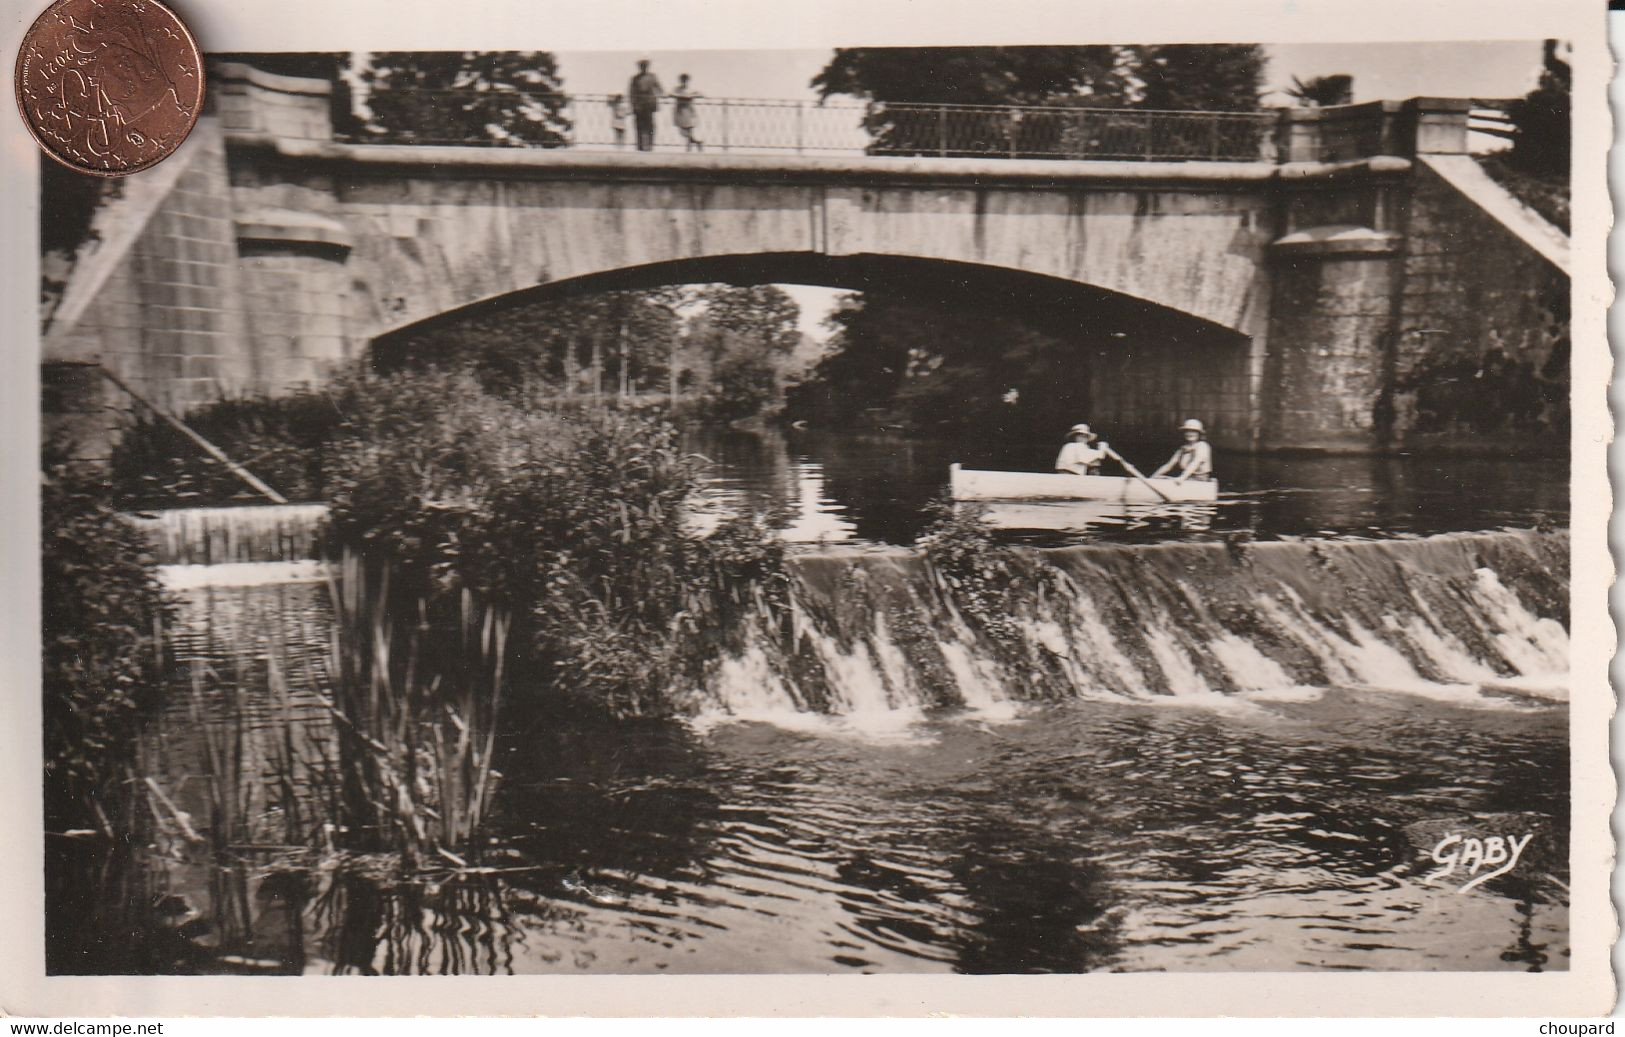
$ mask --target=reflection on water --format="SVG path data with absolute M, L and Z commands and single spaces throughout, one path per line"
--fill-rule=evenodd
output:
M 1260 537 L 1336 535 L 1381 536 L 1567 523 L 1569 469 L 1560 460 L 1439 457 L 1306 457 L 1221 455 L 1216 459 L 1222 490 L 1221 501 L 1211 509 L 1145 506 L 1132 508 L 1102 507 L 1098 502 L 996 508 L 990 517 L 999 527 L 1043 534 L 1086 534 L 1089 539 L 1161 540 L 1202 534 L 1243 532 Z M 712 499 L 718 506 L 746 501 L 783 507 L 790 513 L 787 536 L 794 541 L 911 543 L 927 520 L 921 510 L 946 489 L 949 464 L 1017 471 L 1045 471 L 1053 458 L 1057 444 L 992 444 L 969 439 L 915 439 L 883 434 L 845 434 L 793 430 L 782 433 L 711 432 L 691 434 L 688 448 L 718 463 L 712 478 Z M 1168 452 L 1162 445 L 1115 444 L 1148 471 Z M 1065 538 L 1039 535 L 1038 542 L 1062 542 Z

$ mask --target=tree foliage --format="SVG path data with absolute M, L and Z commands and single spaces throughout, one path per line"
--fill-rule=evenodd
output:
M 1121 106 L 1128 83 L 1117 67 L 1121 48 L 1106 46 L 1057 46 L 1053 47 L 998 47 L 840 48 L 811 82 L 825 99 L 839 93 L 884 102 L 914 102 L 938 104 L 1055 104 L 1067 98 L 1086 98 L 1104 106 Z
M 1244 111 L 1257 109 L 1265 58 L 1261 45 L 1253 44 L 990 47 L 841 48 L 811 82 L 824 98 L 840 93 L 881 102 L 983 105 L 1039 105 Z
M 790 389 L 786 407 L 793 416 L 829 424 L 885 422 L 920 428 L 972 427 L 1015 433 L 1018 424 L 1040 429 L 1074 420 L 1088 397 L 1088 368 L 1056 339 L 1004 314 L 943 305 L 880 292 L 846 296 L 828 321 L 834 332 L 830 352 L 806 381 Z
M 358 129 L 367 136 L 382 141 L 408 143 L 452 142 L 466 144 L 555 147 L 564 145 L 570 124 L 564 113 L 563 81 L 553 54 L 543 51 L 453 51 L 373 52 L 358 72 L 367 113 Z
M 1536 88 L 1527 95 L 1508 104 L 1506 111 L 1513 124 L 1515 133 L 1510 158 L 1512 167 L 1531 174 L 1568 178 L 1570 171 L 1571 141 L 1571 67 L 1561 55 L 1559 41 L 1548 39 L 1543 43 L 1543 70 Z
M 488 390 L 499 393 L 518 386 L 549 388 L 567 394 L 617 391 L 624 384 L 629 392 L 659 391 L 666 385 L 673 347 L 681 341 L 683 322 L 679 311 L 688 304 L 689 292 L 677 287 L 592 293 L 567 298 L 517 304 L 475 315 L 458 315 L 397 334 L 374 345 L 374 359 L 379 368 L 468 367 Z
M 738 286 L 723 284 L 705 286 L 698 298 L 705 308 L 704 319 L 711 327 L 728 331 L 757 347 L 765 354 L 785 354 L 794 349 L 799 340 L 798 324 L 800 308 L 783 290 L 773 285 Z
M 784 366 L 800 341 L 798 305 L 782 290 L 772 285 L 739 286 L 715 283 L 700 290 L 696 301 L 703 307 L 690 319 L 686 328 L 684 357 L 691 382 L 701 387 L 706 411 L 716 420 L 729 421 L 747 417 L 777 403 L 784 379 Z
M 1571 71 L 1558 40 L 1543 41 L 1543 70 L 1535 90 L 1503 107 L 1511 128 L 1487 131 L 1510 139 L 1513 145 L 1506 151 L 1477 156 L 1485 171 L 1532 209 L 1566 233 L 1570 230 L 1570 182 L 1572 139 L 1571 114 Z
M 111 491 L 100 472 L 74 465 L 49 450 L 44 460 L 41 506 L 42 616 L 46 825 L 53 830 L 85 826 L 107 829 L 113 810 L 106 801 L 117 793 L 123 768 L 133 752 L 137 721 L 159 693 L 163 664 L 158 634 L 167 609 L 143 535 L 114 511 Z
M 1253 111 L 1258 110 L 1266 58 L 1262 46 L 1255 44 L 1179 44 L 1130 48 L 1134 56 L 1131 67 L 1140 84 L 1135 106 L 1156 110 L 1231 111 Z
M 1047 108 L 1251 111 L 1258 107 L 1265 57 L 1261 47 L 1253 44 L 1206 45 L 894 48 L 841 48 L 811 83 L 825 98 L 842 93 L 872 101 L 864 120 L 875 152 L 899 154 L 1013 155 L 1025 157 L 1120 156 L 1152 152 L 1175 157 L 1199 157 L 1214 146 L 1209 127 L 1150 131 L 1141 119 L 1102 119 L 1079 113 L 1014 112 L 1010 106 L 1038 106 Z M 950 105 L 984 106 L 945 112 L 929 106 Z M 1229 144 L 1251 150 L 1249 140 Z

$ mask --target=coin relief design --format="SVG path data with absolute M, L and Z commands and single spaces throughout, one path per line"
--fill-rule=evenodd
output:
M 18 103 L 25 123 L 48 154 L 75 169 L 100 175 L 123 175 L 147 168 L 173 153 L 193 127 L 202 108 L 204 75 L 201 55 L 189 31 L 173 12 L 152 0 L 58 0 L 35 21 L 20 47 L 16 75 Z

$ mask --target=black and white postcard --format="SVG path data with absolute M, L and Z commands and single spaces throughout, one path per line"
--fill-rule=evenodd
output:
M 805 10 L 744 4 L 216 5 L 175 2 L 204 51 L 205 107 L 175 155 L 123 178 L 89 177 L 38 153 L 17 119 L 5 120 L 8 484 L 5 782 L 6 916 L 0 1007 L 25 1014 L 510 1015 L 1034 1014 L 1601 1015 L 1612 1005 L 1607 502 L 1604 21 L 1589 5 L 1154 3 L 1108 12 L 1040 4 L 828 4 Z M 44 4 L 7 3 L 7 53 Z M 467 977 L 378 987 L 359 977 Z

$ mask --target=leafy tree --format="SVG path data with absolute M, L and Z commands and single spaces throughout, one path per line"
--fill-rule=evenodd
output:
M 741 286 L 714 284 L 696 288 L 684 285 L 593 293 L 542 302 L 523 303 L 476 315 L 455 315 L 392 336 L 374 345 L 374 364 L 381 370 L 437 368 L 471 370 L 486 391 L 502 396 L 540 388 L 565 394 L 588 393 L 620 395 L 677 390 L 679 381 L 704 396 L 728 397 L 729 417 L 738 417 L 776 399 L 792 354 L 800 344 L 799 307 L 783 290 L 771 285 Z
M 756 414 L 775 402 L 779 392 L 779 373 L 769 357 L 755 350 L 735 348 L 727 351 L 712 370 L 710 387 L 703 401 L 711 418 L 718 421 L 733 421 Z M 735 336 L 723 333 L 729 340 Z
M 798 305 L 781 289 L 773 285 L 740 286 L 718 284 L 705 287 L 698 296 L 705 308 L 705 322 L 712 327 L 730 332 L 758 348 L 765 354 L 784 354 L 794 349 L 799 341 L 798 323 L 800 313 Z
M 1140 83 L 1136 106 L 1156 110 L 1253 111 L 1258 109 L 1266 57 L 1259 44 L 1181 44 L 1132 48 L 1136 58 L 1131 65 Z
M 1558 40 L 1543 41 L 1543 71 L 1536 88 L 1524 97 L 1505 103 L 1505 127 L 1474 127 L 1482 132 L 1510 139 L 1513 145 L 1506 151 L 1477 156 L 1485 171 L 1530 207 L 1565 232 L 1569 231 L 1571 144 L 1571 71 Z
M 1510 159 L 1514 167 L 1531 174 L 1568 178 L 1570 171 L 1571 139 L 1571 68 L 1561 55 L 1558 41 L 1547 39 L 1543 45 L 1543 71 L 1536 88 L 1524 97 L 1507 104 L 1506 111 L 1515 129 Z
M 1353 76 L 1346 74 L 1335 74 L 1324 76 L 1315 76 L 1306 81 L 1293 75 L 1293 85 L 1284 92 L 1293 97 L 1300 107 L 1325 107 L 1350 104 L 1353 98 Z
M 811 82 L 824 98 L 841 93 L 886 103 L 1127 107 L 1178 110 L 1256 110 L 1266 56 L 1258 44 L 1182 44 L 1178 45 L 877 48 L 841 48 Z
M 841 48 L 811 83 L 825 98 L 841 93 L 873 101 L 864 123 L 874 139 L 871 151 L 892 153 L 1009 154 L 1027 157 L 1138 154 L 1146 152 L 1145 123 L 1138 119 L 1106 120 L 1082 114 L 1019 112 L 1010 106 L 1105 109 L 1134 108 L 1241 111 L 1257 109 L 1264 62 L 1263 48 L 1252 44 L 1215 45 L 891 48 Z M 1177 141 L 1158 141 L 1158 153 L 1199 155 L 1205 150 Z M 933 106 L 945 104 L 986 106 L 944 113 Z
M 454 316 L 392 336 L 374 346 L 374 363 L 382 369 L 468 366 L 488 391 L 501 394 L 522 387 L 547 387 L 567 393 L 582 391 L 628 392 L 657 391 L 665 387 L 670 363 L 684 336 L 679 310 L 686 303 L 688 292 L 681 288 L 659 288 L 587 294 L 564 299 L 523 303 L 475 316 Z
M 1121 104 L 1129 84 L 1118 66 L 1120 47 L 1098 46 L 1017 47 L 840 48 L 811 82 L 824 99 L 838 93 L 883 102 L 983 105 L 1032 105 L 1056 103 L 1066 97 L 1086 97 L 1107 107 Z
M 930 155 L 946 149 L 957 154 L 1040 153 L 1055 151 L 1065 129 L 1057 125 L 1014 122 L 1002 106 L 1083 104 L 1105 107 L 1123 107 L 1131 84 L 1117 66 L 1118 48 L 1107 46 L 1070 47 L 990 47 L 842 48 L 811 82 L 824 98 L 840 93 L 872 100 L 864 125 L 872 137 L 871 152 Z M 998 106 L 986 111 L 960 110 L 946 124 L 935 104 Z
M 919 332 L 919 326 L 902 307 L 887 307 L 878 293 L 863 294 L 853 293 L 841 297 L 835 310 L 825 319 L 825 325 L 832 333 L 829 352 L 814 370 L 810 379 L 790 391 L 789 410 L 798 415 L 831 422 L 847 422 L 867 410 L 890 405 L 908 369 L 912 340 Z
M 364 102 L 370 116 L 363 121 L 360 132 L 380 141 L 410 143 L 448 142 L 466 144 L 557 147 L 565 144 L 570 124 L 562 112 L 566 101 L 555 56 L 545 51 L 372 52 L 358 72 L 365 89 Z
M 697 375 L 714 417 L 724 421 L 744 417 L 777 400 L 783 380 L 783 367 L 800 342 L 798 305 L 782 290 L 772 285 L 738 286 L 717 283 L 700 290 L 697 300 L 704 308 L 689 321 L 686 336 L 686 349 L 691 375 Z
M 1016 431 L 1015 423 L 1040 427 L 1069 424 L 1087 399 L 1087 374 L 1077 361 L 1077 351 L 1009 316 L 873 291 L 845 297 L 826 323 L 834 332 L 831 351 L 808 379 L 788 392 L 787 411 L 824 424 L 874 420 L 928 428 L 961 426 Z

